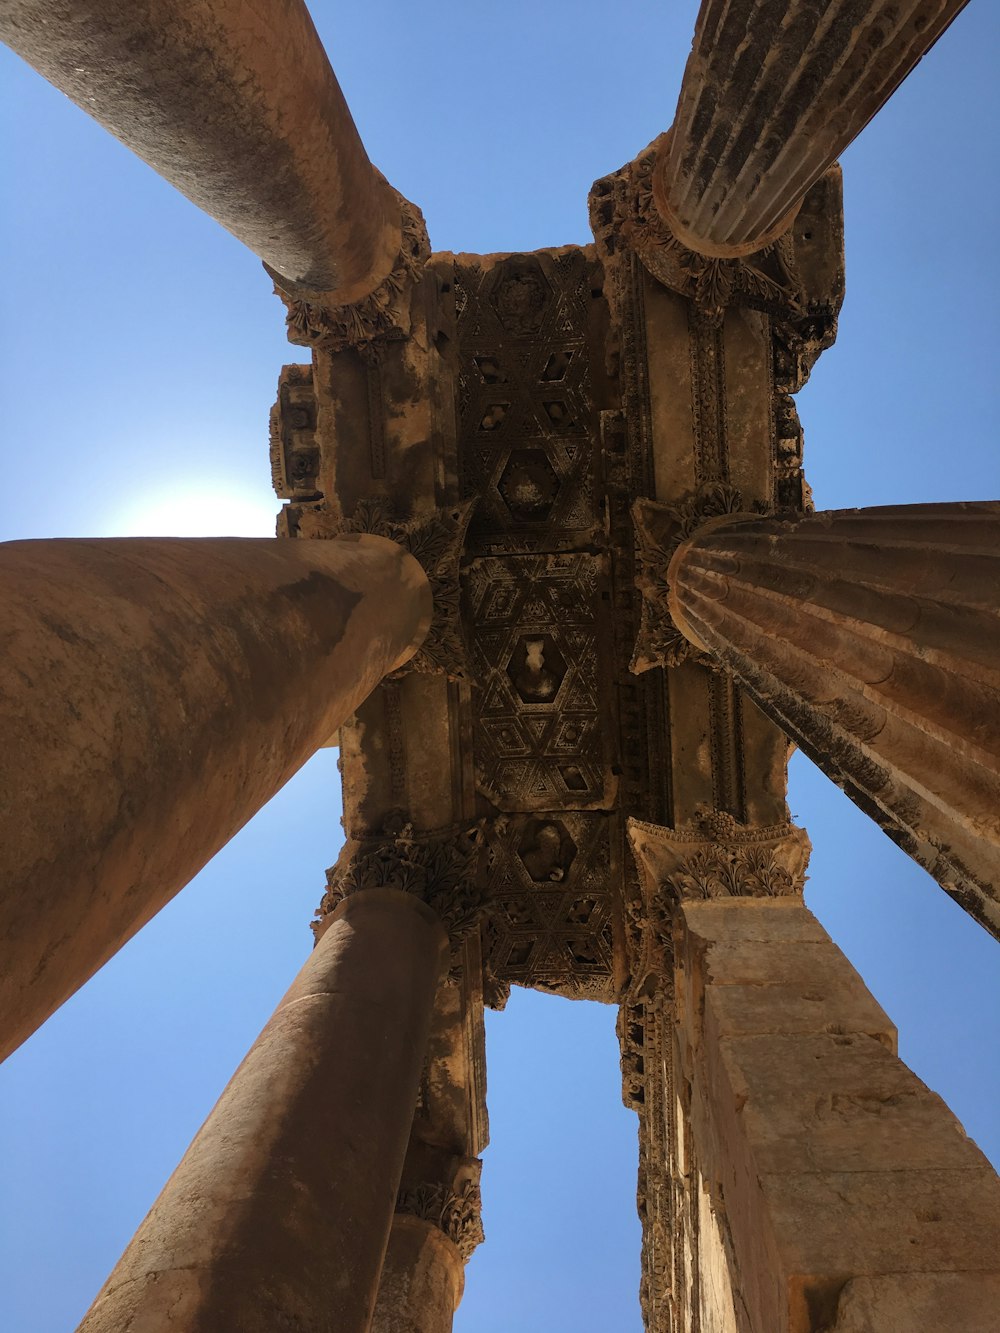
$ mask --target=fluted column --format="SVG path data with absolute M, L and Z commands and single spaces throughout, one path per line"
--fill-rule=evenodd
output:
M 0 39 L 260 257 L 290 288 L 325 294 L 326 303 L 340 304 L 364 298 L 389 276 L 403 244 L 400 199 L 370 163 L 303 0 L 128 0 L 9 0 L 0 12 Z
M 748 254 L 765 245 L 788 226 L 805 193 L 838 158 L 966 4 L 968 0 L 824 0 L 702 0 L 669 143 L 656 169 L 655 197 L 665 220 L 683 244 L 706 255 L 725 258 Z
M 430 584 L 416 560 L 385 537 L 357 535 L 312 542 L 242 539 L 129 539 L 24 541 L 0 545 L 0 1054 L 7 1055 L 171 898 L 341 725 L 385 674 L 409 659 L 426 635 L 431 613 Z
M 265 1333 L 292 1327 L 300 1333 L 364 1333 L 369 1328 L 420 1078 L 436 987 L 447 958 L 447 936 L 439 915 L 411 892 L 388 886 L 370 887 L 345 899 L 331 915 L 316 949 L 232 1079 L 81 1324 L 81 1333 L 158 1333 L 167 1327 L 180 1333 Z
M 754 699 L 890 836 L 931 871 L 948 891 L 987 928 L 1000 936 L 1000 503 L 921 505 L 835 511 L 794 518 L 729 515 L 712 519 L 677 547 L 666 574 L 672 618 L 688 639 L 721 660 Z

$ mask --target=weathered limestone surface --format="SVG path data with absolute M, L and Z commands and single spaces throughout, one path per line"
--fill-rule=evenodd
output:
M 381 1276 L 372 1333 L 451 1333 L 454 1313 L 460 1301 L 464 1284 L 464 1262 L 455 1244 L 434 1224 L 413 1216 L 397 1214 L 393 1220 L 389 1243 Z
M 314 952 L 219 1100 L 80 1326 L 81 1333 L 160 1333 L 167 1327 L 180 1333 L 268 1333 L 287 1328 L 303 1333 L 364 1333 L 369 1328 L 423 1062 L 435 993 L 447 956 L 447 936 L 437 915 L 414 895 L 391 888 L 370 888 L 345 900 L 333 914 Z
M 2 7 L 0 37 L 42 74 L 259 256 L 290 285 L 323 293 L 336 304 L 358 300 L 379 286 L 396 265 L 402 243 L 401 200 L 370 163 L 303 0 L 131 0 L 125 5 L 116 0 L 13 0 Z
M 683 244 L 702 254 L 725 258 L 749 254 L 774 240 L 788 226 L 805 194 L 860 132 L 964 6 L 967 0 L 834 0 L 820 5 L 813 0 L 703 0 L 668 145 L 661 153 L 655 176 L 655 198 L 665 221 Z
M 428 581 L 416 559 L 381 537 L 357 536 L 322 542 L 300 543 L 245 539 L 127 539 L 16 542 L 0 546 L 0 735 L 0 863 L 0 1007 L 6 1056 L 173 896 L 339 727 L 384 675 L 410 658 L 426 633 L 431 611 Z
M 1000 503 L 891 506 L 777 519 L 746 515 L 713 519 L 677 548 L 666 575 L 672 618 L 690 640 L 716 655 L 756 701 L 891 837 L 928 869 L 954 898 L 994 934 L 1000 934 L 1000 641 L 997 593 L 1000 582 Z
M 808 909 L 791 897 L 775 899 L 739 898 L 681 902 L 675 924 L 676 1056 L 698 1166 L 719 1231 L 729 1279 L 740 1294 L 736 1327 L 743 1333 L 794 1333 L 961 1328 L 964 1333 L 986 1333 L 996 1327 L 996 1296 L 1000 1273 L 1000 1179 L 943 1104 L 895 1056 L 895 1029 Z

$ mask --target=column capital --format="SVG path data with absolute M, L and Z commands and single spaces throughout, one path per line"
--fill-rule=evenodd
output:
M 436 1228 L 455 1245 L 463 1262 L 467 1262 L 474 1251 L 485 1239 L 482 1221 L 482 1202 L 479 1181 L 481 1162 L 477 1159 L 461 1160 L 450 1182 L 425 1182 L 401 1188 L 397 1197 L 395 1214 L 421 1220 Z
M 669 131 L 653 141 L 634 161 L 595 183 L 590 198 L 591 223 L 602 258 L 613 257 L 622 241 L 639 259 L 646 271 L 657 281 L 691 301 L 704 316 L 718 321 L 730 305 L 757 305 L 790 318 L 802 314 L 804 295 L 792 236 L 784 225 L 774 234 L 736 254 L 710 255 L 691 248 L 681 237 L 662 206 L 662 164 L 669 150 Z
M 325 502 L 284 506 L 278 517 L 283 536 L 324 539 L 352 533 L 364 533 L 385 537 L 398 543 L 421 564 L 430 584 L 434 607 L 431 625 L 419 649 L 396 674 L 414 671 L 445 676 L 452 681 L 468 679 L 467 654 L 461 627 L 459 574 L 466 533 L 476 502 L 471 500 L 404 520 L 397 517 L 389 497 L 377 496 L 360 501 L 348 518 Z
M 313 928 L 317 943 L 330 924 L 334 912 L 346 898 L 372 888 L 390 888 L 410 893 L 436 911 L 454 946 L 477 927 L 489 903 L 488 891 L 481 874 L 484 842 L 482 824 L 458 825 L 426 833 L 413 831 L 413 825 L 398 823 L 395 829 L 386 829 L 383 838 L 347 842 L 336 864 L 327 871 L 327 889 L 318 908 Z
M 670 568 L 676 556 L 689 540 L 721 523 L 737 523 L 743 519 L 755 519 L 768 512 L 768 507 L 759 501 L 746 507 L 740 489 L 726 483 L 714 482 L 704 486 L 679 503 L 671 505 L 645 498 L 637 499 L 632 507 L 636 541 L 636 585 L 642 596 L 640 625 L 629 669 L 636 675 L 657 667 L 674 667 L 687 660 L 695 660 L 704 665 L 716 666 L 716 660 L 700 641 L 688 632 L 678 615 L 671 595 Z
M 289 281 L 265 262 L 264 267 L 274 283 L 274 291 L 285 304 L 288 340 L 297 345 L 318 347 L 328 351 L 339 351 L 352 346 L 368 359 L 376 360 L 384 343 L 406 340 L 411 330 L 410 307 L 412 291 L 432 251 L 422 211 L 395 191 L 391 191 L 401 213 L 400 248 L 391 270 L 376 288 L 357 300 L 346 304 L 335 302 L 336 294 L 311 290 Z
M 807 833 L 790 822 L 772 826 L 743 826 L 727 813 L 714 810 L 703 813 L 696 823 L 672 828 L 629 818 L 628 834 L 647 902 L 659 901 L 670 912 L 682 901 L 734 897 L 798 897 L 802 895 L 811 845 Z
M 954 898 L 995 934 L 1000 935 L 1000 677 L 997 667 L 996 590 L 1000 576 L 1000 503 L 970 501 L 763 516 L 739 514 L 712 519 L 678 545 L 664 579 L 671 627 L 708 649 L 763 711 L 908 853 L 925 866 Z

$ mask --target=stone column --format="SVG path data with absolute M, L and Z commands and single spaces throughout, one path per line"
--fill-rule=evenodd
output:
M 672 620 L 689 640 L 721 662 L 773 720 L 986 928 L 1000 936 L 1000 622 L 996 611 L 1000 575 L 1000 503 L 967 503 L 845 510 L 781 519 L 742 514 L 714 517 L 677 547 L 666 573 Z
M 464 1291 L 464 1266 L 483 1237 L 479 1183 L 481 1164 L 477 1159 L 452 1160 L 447 1171 L 437 1170 L 435 1183 L 424 1183 L 400 1190 L 378 1293 L 371 1333 L 451 1333 L 454 1315 Z M 423 1144 L 424 1159 L 446 1156 Z M 412 1172 L 413 1162 L 408 1159 L 403 1181 Z M 418 1156 L 411 1141 L 409 1159 Z
M 418 897 L 390 883 L 350 895 L 332 912 L 318 946 L 217 1103 L 80 1326 L 81 1333 L 158 1333 L 167 1326 L 179 1333 L 266 1333 L 285 1327 L 303 1333 L 364 1333 L 370 1323 L 422 1068 L 436 988 L 447 958 L 448 940 L 440 915 Z
M 131 0 L 125 5 L 116 0 L 13 0 L 2 7 L 0 37 L 43 75 L 252 250 L 291 288 L 323 295 L 327 304 L 354 302 L 372 293 L 393 271 L 403 246 L 401 199 L 371 165 L 303 0 Z
M 460 1301 L 464 1287 L 464 1260 L 452 1240 L 437 1226 L 418 1217 L 397 1213 L 394 1217 L 379 1286 L 372 1333 L 451 1333 L 454 1313 Z
M 340 726 L 386 673 L 410 659 L 427 632 L 431 610 L 429 582 L 415 559 L 384 537 L 356 535 L 314 542 L 238 539 L 130 539 L 27 541 L 0 545 L 0 879 L 0 1053 L 7 1055 L 172 897 Z
M 830 0 L 818 5 L 814 0 L 703 0 L 669 141 L 656 168 L 654 192 L 660 212 L 678 239 L 691 250 L 717 258 L 734 258 L 756 251 L 787 229 L 804 196 L 870 120 L 965 5 L 965 0 Z
M 631 833 L 642 876 L 673 920 L 675 1131 L 672 1168 L 688 1193 L 687 1224 L 676 1238 L 694 1280 L 689 1298 L 702 1327 L 735 1333 L 872 1333 L 876 1330 L 961 1329 L 965 1333 L 991 1333 L 1000 1301 L 1000 1180 L 945 1105 L 896 1056 L 896 1030 L 800 898 L 807 843 L 798 830 L 722 827 L 673 830 L 633 822 Z

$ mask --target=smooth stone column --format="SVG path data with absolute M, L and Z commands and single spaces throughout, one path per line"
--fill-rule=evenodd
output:
M 464 1260 L 457 1247 L 438 1227 L 423 1219 L 398 1213 L 394 1218 L 380 1280 L 372 1333 L 451 1333 L 454 1314 L 460 1302 L 464 1286 Z
M 701 1301 L 715 1316 L 701 1327 L 772 1333 L 880 1333 L 940 1329 L 994 1333 L 1000 1301 L 1000 1179 L 942 1101 L 896 1057 L 896 1030 L 815 918 L 796 898 L 733 897 L 680 903 L 675 922 L 676 1066 L 684 1103 L 683 1131 L 693 1144 L 686 1182 L 699 1193 Z
M 807 191 L 839 157 L 966 4 L 965 0 L 786 0 L 702 0 L 668 147 L 656 168 L 655 198 L 661 214 L 683 245 L 709 256 L 731 258 L 754 252 L 785 230 Z
M 273 1333 L 280 1328 L 305 1333 L 362 1333 L 369 1328 L 418 1089 L 436 989 L 448 956 L 448 938 L 437 914 L 414 895 L 394 888 L 370 888 L 346 898 L 332 915 L 317 947 L 237 1071 L 79 1327 L 85 1333 Z
M 358 535 L 310 542 L 224 538 L 24 541 L 0 544 L 0 1054 L 7 1055 L 172 897 L 339 727 L 384 676 L 409 658 L 425 636 L 431 613 L 429 584 L 418 562 L 386 538 Z
M 929 869 L 951 895 L 992 933 L 1000 933 L 1000 503 L 965 503 L 843 510 L 785 519 L 741 515 L 711 520 L 676 550 L 667 573 L 671 615 L 687 638 L 720 659 L 763 710 L 903 848 Z
M 400 201 L 369 160 L 303 0 L 75 0 L 7 0 L 0 14 L 0 39 L 281 275 L 287 288 L 303 287 L 335 304 L 353 302 L 371 293 L 391 272 L 403 243 Z

